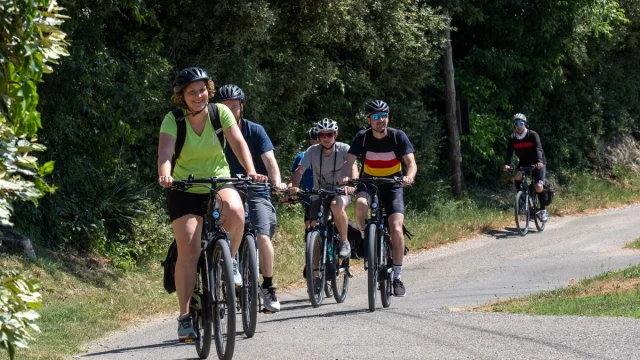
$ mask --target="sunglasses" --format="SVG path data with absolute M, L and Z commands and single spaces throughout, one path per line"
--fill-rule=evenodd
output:
M 388 117 L 388 113 L 384 112 L 385 113 L 379 113 L 371 115 L 372 119 L 375 121 L 377 121 L 383 119 L 387 119 Z
M 516 122 L 513 124 L 516 126 L 523 126 L 524 124 L 524 122 L 520 121 Z
M 335 134 L 332 132 L 328 133 L 319 133 L 319 138 L 333 138 Z

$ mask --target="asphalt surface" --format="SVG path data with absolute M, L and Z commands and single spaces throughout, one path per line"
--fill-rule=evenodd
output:
M 255 337 L 248 339 L 241 333 L 237 336 L 235 359 L 367 359 L 390 358 L 413 359 L 627 359 L 640 358 L 640 320 L 624 318 L 561 316 L 534 316 L 511 314 L 462 312 L 455 309 L 567 286 L 572 278 L 576 281 L 612 270 L 623 268 L 640 263 L 640 251 L 622 248 L 625 244 L 640 237 L 640 206 L 636 205 L 591 216 L 552 218 L 544 232 L 537 233 L 532 224 L 532 231 L 523 238 L 509 228 L 489 233 L 475 239 L 442 247 L 405 258 L 403 277 L 407 290 L 407 297 L 392 299 L 391 308 L 383 309 L 378 298 L 378 309 L 372 313 L 368 312 L 366 279 L 363 275 L 353 278 L 347 299 L 343 304 L 336 304 L 334 298 L 327 298 L 319 308 L 311 308 L 304 288 L 279 295 L 283 310 L 275 314 L 260 314 Z M 83 359 L 190 359 L 197 358 L 194 345 L 176 343 L 177 323 L 174 316 L 152 321 L 141 327 L 118 333 L 89 345 L 87 353 L 77 356 Z M 214 348 L 209 359 L 217 358 Z

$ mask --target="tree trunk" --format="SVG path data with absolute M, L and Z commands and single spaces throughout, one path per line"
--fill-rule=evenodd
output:
M 449 157 L 452 174 L 452 188 L 454 196 L 458 198 L 462 197 L 463 193 L 463 179 L 461 166 L 462 160 L 460 148 L 458 126 L 456 114 L 456 95 L 454 77 L 454 72 L 452 51 L 450 31 L 448 26 L 444 31 L 444 35 L 447 42 L 445 51 L 442 59 L 445 84 L 446 100 L 446 117 Z M 444 16 L 448 18 L 449 13 L 446 7 L 443 12 Z

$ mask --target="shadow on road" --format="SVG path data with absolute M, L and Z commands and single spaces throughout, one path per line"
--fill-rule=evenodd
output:
M 152 344 L 133 347 L 125 348 L 121 348 L 107 351 L 99 352 L 89 353 L 79 356 L 81 358 L 110 354 L 115 354 L 155 348 L 167 348 L 181 346 L 194 346 L 194 343 L 181 343 L 177 340 L 168 340 L 158 344 Z
M 267 323 L 274 323 L 288 321 L 301 319 L 320 318 L 328 318 L 345 315 L 361 313 L 369 313 L 368 309 L 352 309 L 354 310 L 349 310 L 317 314 L 311 315 L 293 316 L 291 317 L 274 319 L 269 321 L 264 321 Z
M 518 238 L 522 236 L 519 234 L 517 229 L 512 227 L 508 227 L 503 230 L 489 230 L 485 232 L 485 234 L 496 238 L 497 239 Z

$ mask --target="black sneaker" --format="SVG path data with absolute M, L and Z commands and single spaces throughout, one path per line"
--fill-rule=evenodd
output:
M 393 288 L 394 296 L 401 297 L 407 296 L 406 295 L 406 293 L 405 288 L 403 283 L 400 279 L 396 279 L 394 280 L 393 281 Z

